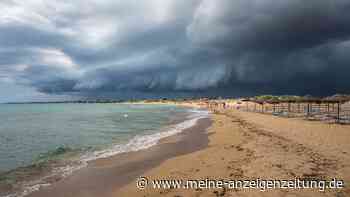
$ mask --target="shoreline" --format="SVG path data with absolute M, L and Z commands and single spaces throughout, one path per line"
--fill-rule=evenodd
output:
M 210 118 L 200 119 L 195 126 L 187 129 L 180 133 L 161 139 L 158 144 L 147 149 L 134 152 L 124 153 L 90 162 L 88 167 L 78 171 L 66 179 L 29 195 L 31 197 L 62 196 L 73 197 L 91 197 L 96 196 L 107 197 L 111 196 L 126 197 L 131 196 L 135 197 L 156 196 L 162 197 L 187 196 L 292 196 L 300 197 L 307 196 L 331 196 L 344 197 L 350 194 L 350 189 L 347 185 L 350 181 L 350 146 L 348 142 L 350 138 L 350 125 L 330 125 L 323 122 L 310 121 L 294 118 L 287 118 L 255 113 L 226 109 L 215 108 Z M 304 180 L 324 180 L 328 181 L 333 178 L 344 181 L 346 187 L 341 189 L 327 189 L 321 192 L 320 188 L 308 189 L 277 189 L 264 191 L 257 189 L 174 189 L 154 189 L 149 187 L 143 190 L 138 190 L 136 186 L 137 177 L 145 177 L 149 180 L 161 179 L 180 180 L 253 180 L 257 179 L 272 180 L 293 180 L 297 178 Z
M 124 196 L 143 197 L 206 196 L 293 196 L 297 197 L 310 196 L 331 196 L 344 197 L 350 195 L 350 189 L 347 184 L 350 180 L 350 146 L 348 142 L 350 135 L 350 125 L 329 125 L 322 122 L 313 122 L 296 119 L 289 119 L 262 114 L 244 112 L 233 110 L 216 109 L 216 113 L 212 115 L 213 123 L 209 130 L 209 143 L 207 147 L 191 154 L 182 155 L 168 159 L 158 166 L 144 173 L 140 177 L 146 177 L 149 181 L 156 180 L 203 180 L 207 179 L 214 180 L 293 180 L 297 178 L 303 180 L 322 180 L 329 181 L 333 178 L 344 181 L 346 188 L 338 189 L 324 189 L 320 188 L 306 189 L 248 189 L 216 188 L 206 189 L 162 188 L 154 189 L 151 185 L 142 190 L 138 190 L 135 182 L 132 182 L 113 194 L 113 196 L 124 197 Z
M 160 139 L 158 144 L 148 148 L 132 152 L 121 153 L 104 158 L 100 158 L 96 160 L 89 161 L 87 166 L 75 172 L 66 178 L 49 186 L 33 192 L 25 196 L 53 196 L 52 192 L 58 196 L 108 196 L 108 193 L 113 193 L 116 187 L 117 188 L 130 182 L 131 177 L 135 178 L 140 174 L 158 165 L 165 160 L 182 154 L 186 154 L 203 148 L 208 144 L 208 139 L 205 132 L 211 123 L 210 118 L 201 118 L 196 120 L 196 124 L 186 129 L 179 133 Z M 106 183 L 110 189 L 106 189 Z M 85 188 L 85 192 L 80 191 Z
M 48 160 L 41 163 L 34 163 L 31 165 L 17 168 L 3 173 L 1 179 L 2 183 L 0 185 L 0 197 L 27 196 L 31 193 L 54 185 L 58 182 L 63 181 L 68 177 L 98 160 L 107 158 L 145 150 L 162 143 L 167 138 L 180 133 L 198 124 L 198 120 L 204 117 L 209 117 L 205 111 L 201 112 L 193 108 L 186 107 L 188 111 L 185 116 L 171 116 L 169 123 L 158 130 L 154 133 L 140 136 L 136 136 L 127 143 L 119 145 L 114 145 L 108 148 L 91 152 L 81 153 L 79 155 L 77 151 L 70 151 L 61 155 L 61 153 L 55 160 Z

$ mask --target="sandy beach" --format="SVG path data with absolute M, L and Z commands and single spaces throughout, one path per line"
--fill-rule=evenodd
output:
M 319 122 L 314 122 L 296 119 L 276 117 L 268 115 L 227 110 L 213 115 L 213 126 L 208 130 L 209 136 L 209 146 L 199 151 L 166 160 L 160 165 L 141 175 L 151 180 L 158 179 L 180 179 L 184 180 L 199 179 L 207 179 L 246 180 L 259 178 L 264 179 L 283 179 L 292 180 L 297 177 L 301 179 L 323 179 L 327 180 L 333 178 L 344 180 L 345 184 L 350 181 L 350 146 L 348 142 L 350 138 L 350 127 L 341 125 L 331 125 Z M 342 189 L 321 191 L 317 189 L 308 189 L 296 190 L 290 189 L 270 190 L 263 192 L 255 189 L 239 190 L 222 189 L 218 190 L 212 189 L 208 190 L 162 189 L 147 188 L 143 190 L 137 190 L 135 180 L 116 192 L 113 196 L 345 196 L 349 196 L 350 190 L 346 187 Z
M 227 110 L 222 109 L 212 114 L 210 119 L 200 119 L 196 125 L 179 134 L 164 139 L 157 145 L 145 150 L 129 153 L 121 154 L 89 163 L 88 167 L 51 186 L 29 195 L 31 197 L 55 196 L 60 197 L 75 197 L 112 196 L 116 197 L 145 196 L 246 196 L 332 196 L 343 197 L 350 195 L 350 189 L 346 186 L 350 179 L 350 126 L 303 120 L 296 118 L 286 118 L 263 114 L 239 111 L 231 109 Z M 311 189 L 268 189 L 264 191 L 257 189 L 233 189 L 229 188 L 215 189 L 155 189 L 151 186 L 141 190 L 136 187 L 136 180 L 140 177 L 146 177 L 149 181 L 161 179 L 198 180 L 247 180 L 264 179 L 293 180 L 297 178 L 304 180 L 329 180 L 333 178 L 344 181 L 346 188 L 338 189 L 327 189 L 321 192 L 319 188 Z
M 0 0 L 0 197 L 217 197 L 222 196 L 267 197 L 350 197 L 350 31 L 350 0 L 149 0 Z

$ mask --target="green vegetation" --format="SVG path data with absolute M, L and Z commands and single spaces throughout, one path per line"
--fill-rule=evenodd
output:
M 282 95 L 278 96 L 270 95 L 258 95 L 260 96 L 255 96 L 254 99 L 258 100 L 262 100 L 279 101 L 294 100 L 298 100 L 304 98 L 300 96 L 290 95 Z

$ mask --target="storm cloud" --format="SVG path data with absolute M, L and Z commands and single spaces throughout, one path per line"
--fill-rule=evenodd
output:
M 348 77 L 350 70 L 350 11 L 350 2 L 346 0 L 310 0 L 306 1 L 296 0 L 275 1 L 271 0 L 155 0 L 141 1 L 137 0 L 121 1 L 106 0 L 98 1 L 89 0 L 85 1 L 78 0 L 46 1 L 30 0 L 24 1 L 8 0 L 0 2 L 0 83 L 13 83 L 29 87 L 46 94 L 57 94 L 93 96 L 131 92 L 159 94 L 166 92 L 193 95 L 200 93 L 217 96 L 251 94 L 300 94 L 329 95 L 337 93 L 350 93 L 350 81 Z

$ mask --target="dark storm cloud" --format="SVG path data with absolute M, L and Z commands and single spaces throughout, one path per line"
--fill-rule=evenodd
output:
M 346 79 L 343 73 L 348 71 L 348 59 L 343 56 L 349 45 L 350 25 L 350 14 L 346 11 L 350 4 L 346 1 L 318 1 L 314 0 L 308 1 L 267 1 L 222 1 L 221 7 L 215 2 L 206 1 L 198 10 L 193 22 L 188 29 L 189 36 L 198 44 L 203 47 L 215 48 L 222 53 L 221 58 L 226 59 L 233 69 L 229 84 L 230 88 L 236 86 L 246 86 L 256 90 L 264 88 L 268 92 L 282 93 L 286 92 L 304 94 L 306 90 L 316 94 L 331 94 L 337 92 L 349 92 L 350 83 Z M 319 90 L 319 84 L 334 84 L 325 86 L 323 90 Z
M 42 92 L 48 93 L 92 95 L 134 91 L 148 93 L 177 92 L 219 94 L 255 94 L 260 93 L 329 95 L 337 92 L 350 93 L 350 83 L 348 79 L 350 58 L 347 54 L 350 48 L 350 3 L 345 0 L 311 0 L 307 1 L 295 0 L 282 1 L 268 0 L 220 0 L 216 1 L 206 0 L 162 0 L 117 2 L 108 0 L 100 2 L 88 1 L 65 1 L 42 4 L 32 0 L 27 2 L 14 1 L 10 3 L 2 2 L 3 16 L 0 20 L 0 67 L 0 80 L 5 77 L 19 83 L 31 86 Z

